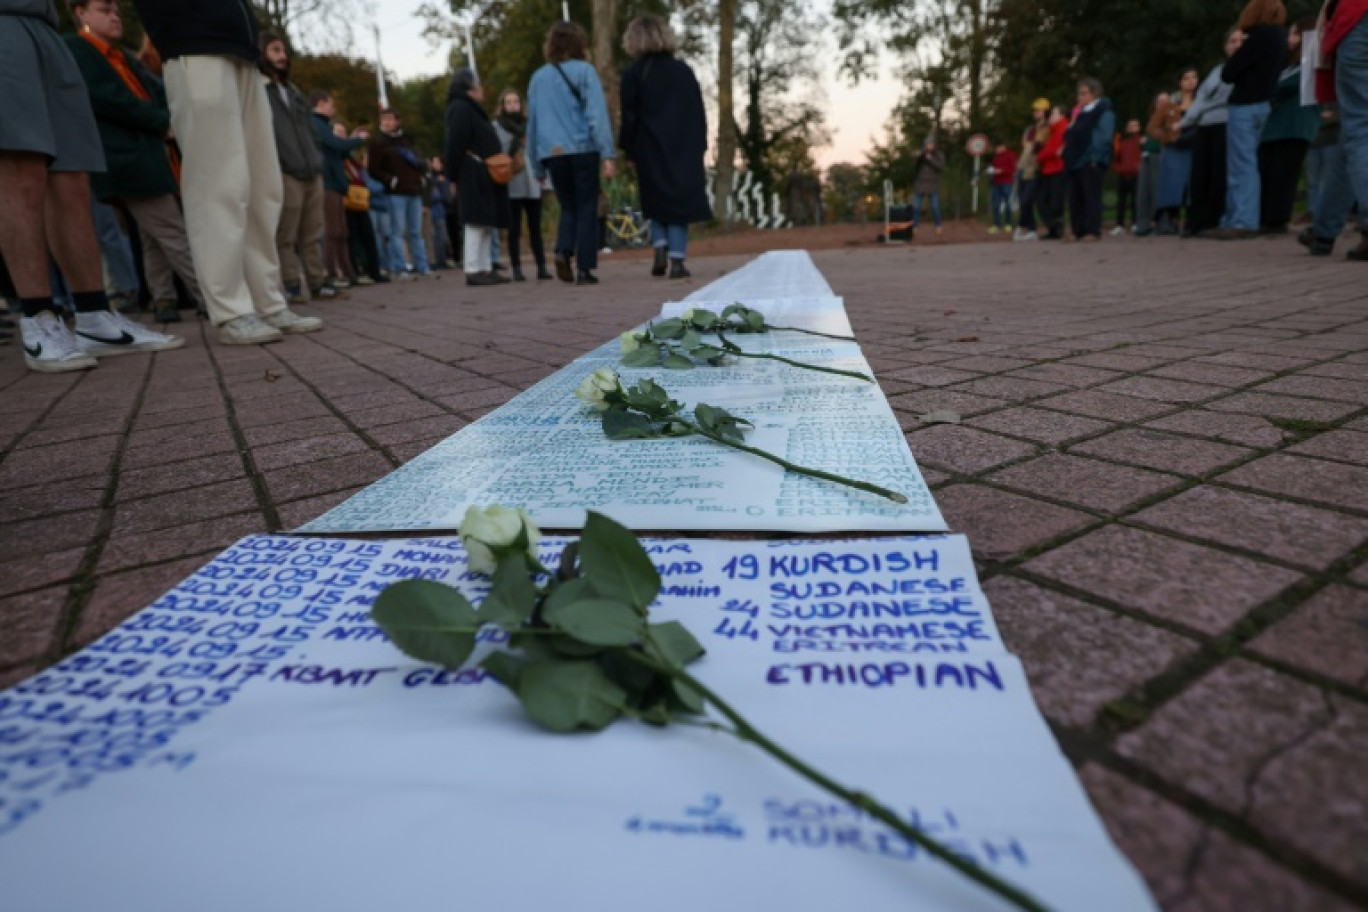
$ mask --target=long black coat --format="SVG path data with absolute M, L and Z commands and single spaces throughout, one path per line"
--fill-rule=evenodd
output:
M 466 224 L 479 227 L 508 228 L 510 221 L 507 187 L 493 183 L 483 159 L 503 151 L 490 119 L 482 107 L 466 94 L 449 94 L 446 116 L 446 174 L 455 175 L 461 220 Z
M 648 218 L 676 224 L 711 220 L 712 212 L 706 197 L 704 159 L 707 146 L 707 122 L 700 88 L 690 66 L 668 54 L 660 53 L 641 57 L 625 71 L 620 85 L 621 111 L 620 145 L 637 168 L 643 214 Z

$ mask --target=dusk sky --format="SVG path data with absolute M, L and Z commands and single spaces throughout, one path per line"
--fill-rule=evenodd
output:
M 881 136 L 889 112 L 898 99 L 900 90 L 886 64 L 876 81 L 863 81 L 855 88 L 836 78 L 833 66 L 829 66 L 824 80 L 828 121 L 833 133 L 831 145 L 818 151 L 817 160 L 821 166 L 843 161 L 860 163 L 870 145 L 871 137 Z M 395 0 L 379 5 L 378 21 L 382 32 L 384 61 L 388 71 L 402 79 L 416 76 L 437 74 L 445 70 L 449 45 L 433 48 L 421 34 L 422 26 L 413 13 L 421 4 L 421 0 Z M 368 30 L 359 30 L 357 51 L 368 54 L 374 53 Z M 824 59 L 834 60 L 835 52 L 834 43 L 821 54 Z

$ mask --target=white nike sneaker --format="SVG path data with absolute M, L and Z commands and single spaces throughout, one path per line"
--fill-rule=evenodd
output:
M 97 358 L 132 353 L 176 350 L 184 345 L 184 339 L 175 335 L 165 334 L 149 329 L 141 324 L 113 311 L 100 311 L 76 314 L 75 338 L 77 347 L 86 354 Z
M 254 345 L 272 343 L 281 341 L 283 337 L 280 331 L 266 324 L 254 314 L 248 314 L 231 320 L 219 326 L 217 332 L 220 343 L 227 345 Z
M 26 317 L 19 320 L 26 365 L 29 369 L 40 372 L 56 373 L 88 369 L 97 366 L 97 360 L 79 349 L 75 338 L 64 322 L 50 311 L 44 311 L 35 317 Z
M 323 328 L 323 321 L 319 318 L 300 315 L 286 307 L 271 314 L 262 316 L 261 320 L 267 325 L 285 334 L 314 332 Z

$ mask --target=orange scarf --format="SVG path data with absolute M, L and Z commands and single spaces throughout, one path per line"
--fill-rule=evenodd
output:
M 121 48 L 103 41 L 84 27 L 80 32 L 81 37 L 94 46 L 120 77 L 123 82 L 136 97 L 144 101 L 151 101 L 151 95 L 130 66 L 125 52 Z M 168 157 L 176 182 L 180 184 L 181 174 L 180 154 L 174 144 L 168 141 L 166 145 Z

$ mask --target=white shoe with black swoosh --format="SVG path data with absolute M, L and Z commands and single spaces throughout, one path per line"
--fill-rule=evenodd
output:
M 97 360 L 80 350 L 73 335 L 62 320 L 50 311 L 44 311 L 35 317 L 25 317 L 20 320 L 20 328 L 26 363 L 29 369 L 40 372 L 57 373 L 88 369 L 97 366 Z
M 75 340 L 79 350 L 92 357 L 104 357 L 130 353 L 176 350 L 184 345 L 184 338 L 151 330 L 141 324 L 113 311 L 99 311 L 76 314 Z

